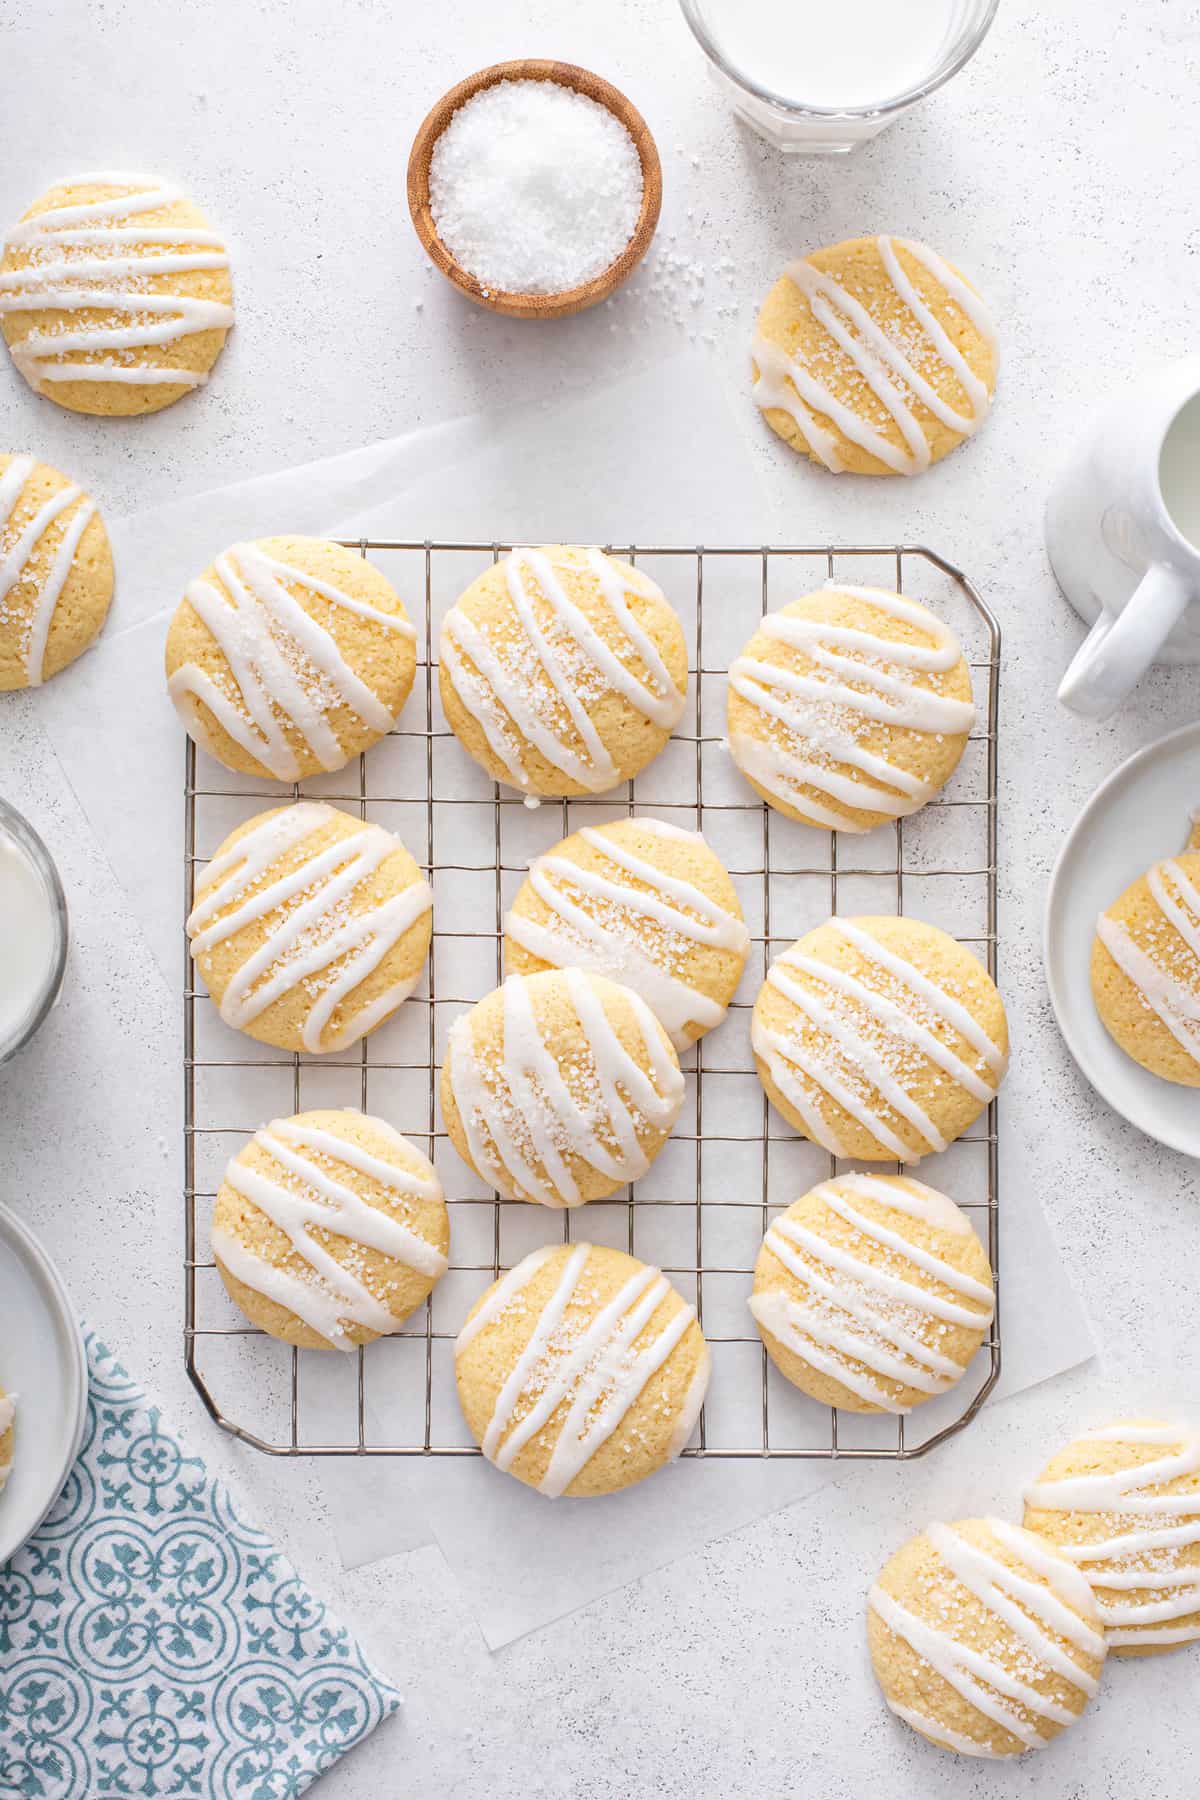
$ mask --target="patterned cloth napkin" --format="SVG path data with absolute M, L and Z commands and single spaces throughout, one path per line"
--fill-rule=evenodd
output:
M 88 1335 L 90 1390 L 85 1443 L 64 1492 L 38 1534 L 0 1571 L 0 1796 L 48 1800 L 104 1800 L 110 1796 L 192 1796 L 202 1800 L 280 1800 L 297 1795 L 401 1705 L 399 1696 L 259 1529 L 241 1520 L 224 1485 L 209 1478 L 202 1460 L 186 1451 L 103 1343 Z

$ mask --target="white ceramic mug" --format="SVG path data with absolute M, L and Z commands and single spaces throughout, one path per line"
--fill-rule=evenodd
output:
M 1200 663 L 1200 356 L 1193 356 L 1145 377 L 1110 404 L 1093 424 L 1082 449 L 1052 489 L 1045 515 L 1046 545 L 1055 576 L 1066 598 L 1093 627 L 1071 663 L 1057 693 L 1059 700 L 1073 711 L 1101 720 L 1116 710 L 1153 661 Z

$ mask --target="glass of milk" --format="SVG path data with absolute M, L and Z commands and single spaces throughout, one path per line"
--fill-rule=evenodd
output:
M 39 836 L 19 813 L 0 798 L 0 1065 L 8 1061 L 34 1034 L 56 1001 L 62 982 L 68 950 L 68 917 L 65 898 L 56 868 Z
M 998 0 L 680 0 L 685 20 L 709 59 L 712 76 L 732 100 L 735 110 L 760 134 L 785 152 L 842 154 L 873 137 L 902 112 L 950 79 L 978 49 L 997 10 Z

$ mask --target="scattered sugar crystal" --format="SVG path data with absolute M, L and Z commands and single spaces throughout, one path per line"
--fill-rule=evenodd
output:
M 565 291 L 597 277 L 618 258 L 634 232 L 643 197 L 642 169 L 636 146 L 623 124 L 605 106 L 553 81 L 503 81 L 478 92 L 456 112 L 434 146 L 429 175 L 431 213 L 440 238 L 452 255 L 482 282 L 508 292 L 537 294 Z

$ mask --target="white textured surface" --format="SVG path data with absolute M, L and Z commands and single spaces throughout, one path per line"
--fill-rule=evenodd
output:
M 328 1778 L 321 1793 L 336 1796 L 789 1794 L 855 1800 L 882 1777 L 896 1796 L 1192 1794 L 1196 1652 L 1110 1669 L 1094 1715 L 1060 1746 L 1013 1769 L 976 1768 L 926 1749 L 886 1717 L 866 1670 L 861 1597 L 884 1556 L 927 1518 L 1013 1508 L 1018 1484 L 1063 1435 L 1116 1409 L 1194 1404 L 1200 1381 L 1192 1274 L 1200 1263 L 1198 1165 L 1151 1145 L 1092 1098 L 1056 1037 L 1040 974 L 1040 910 L 1056 845 L 1090 788 L 1130 750 L 1195 712 L 1193 672 L 1159 671 L 1113 724 L 1097 728 L 1055 711 L 1052 690 L 1080 630 L 1052 587 L 1039 542 L 1045 482 L 1088 406 L 1130 372 L 1194 347 L 1196 231 L 1185 207 L 1196 136 L 1200 11 L 1185 2 L 1128 8 L 1119 0 L 1004 0 L 991 42 L 956 84 L 846 164 L 784 163 L 726 116 L 668 0 L 565 9 L 553 0 L 441 0 L 437 7 L 206 4 L 163 23 L 147 0 L 28 7 L 0 0 L 8 87 L 0 207 L 7 221 L 54 177 L 75 167 L 140 164 L 182 177 L 236 242 L 240 325 L 209 391 L 152 420 L 107 425 L 57 412 L 0 368 L 0 441 L 65 464 L 114 513 L 482 407 L 498 410 L 635 366 L 695 330 L 712 333 L 736 382 L 756 301 L 787 255 L 863 229 L 894 228 L 925 238 L 976 276 L 1001 316 L 1006 364 L 997 412 L 978 441 L 915 484 L 833 482 L 760 439 L 779 507 L 763 535 L 925 537 L 964 564 L 999 611 L 1004 629 L 1003 974 L 1018 1049 L 1003 1103 L 1006 1181 L 1044 1183 L 1051 1219 L 1099 1328 L 1102 1363 L 994 1410 L 924 1466 L 850 1470 L 840 1489 L 716 1545 L 490 1658 L 431 1549 L 349 1577 L 338 1574 L 310 1471 L 237 1451 L 207 1429 L 179 1368 L 178 1179 L 174 1138 L 178 1009 L 142 978 L 145 946 L 123 925 L 113 885 L 40 736 L 36 697 L 2 697 L 0 790 L 30 814 L 57 858 L 72 901 L 76 949 L 65 999 L 31 1051 L 0 1076 L 0 1193 L 39 1229 L 90 1317 L 116 1342 L 408 1692 L 407 1714 Z M 477 312 L 422 267 L 401 198 L 407 144 L 429 101 L 470 67 L 522 52 L 571 56 L 624 84 L 659 136 L 667 186 L 660 243 L 705 264 L 702 302 L 676 278 L 683 327 L 653 265 L 614 309 L 536 330 Z

